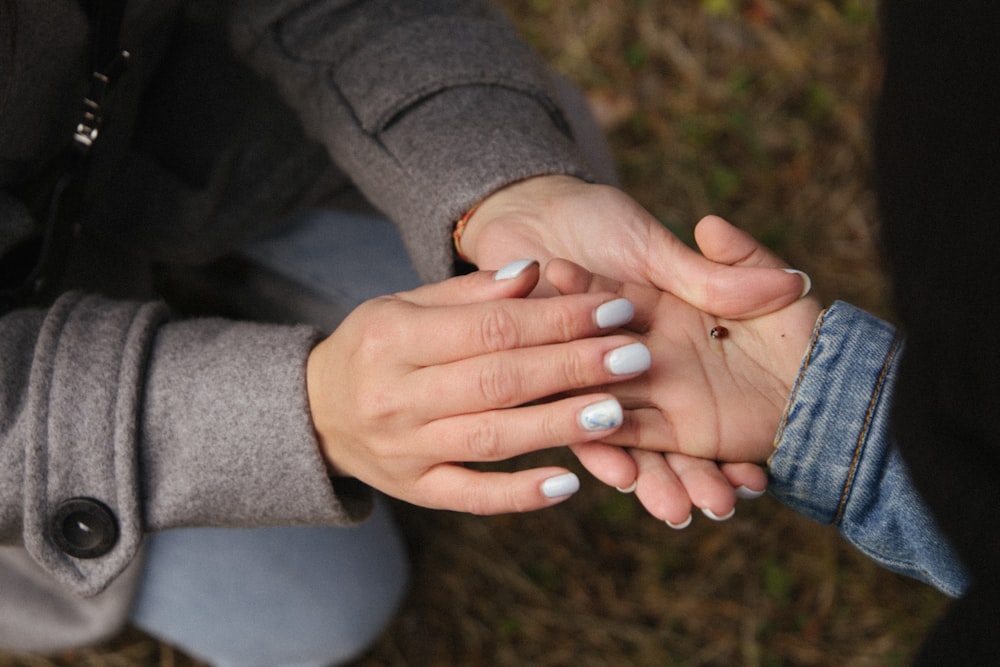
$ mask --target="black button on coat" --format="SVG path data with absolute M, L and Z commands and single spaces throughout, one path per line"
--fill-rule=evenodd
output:
M 60 503 L 52 518 L 50 528 L 52 539 L 63 552 L 73 557 L 83 559 L 100 557 L 108 553 L 117 542 L 118 530 L 116 518 L 110 509 L 98 500 L 87 498 L 73 498 Z

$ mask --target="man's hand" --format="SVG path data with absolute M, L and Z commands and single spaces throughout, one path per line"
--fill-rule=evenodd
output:
M 678 487 L 683 486 L 694 503 L 703 509 L 709 505 L 716 516 L 725 503 L 726 490 L 721 481 L 735 482 L 730 468 L 716 468 L 716 461 L 763 463 L 770 454 L 772 442 L 820 310 L 815 299 L 802 299 L 777 312 L 743 320 L 720 319 L 702 312 L 674 296 L 643 285 L 624 283 L 591 273 L 568 261 L 554 259 L 546 268 L 547 279 L 563 293 L 582 293 L 590 290 L 611 291 L 629 299 L 636 306 L 636 316 L 629 325 L 652 352 L 651 370 L 640 378 L 612 387 L 626 411 L 625 426 L 599 442 L 585 444 L 574 448 L 588 469 L 623 468 L 622 453 L 606 446 L 613 445 L 630 448 L 637 469 L 638 495 L 652 513 L 676 523 L 683 510 L 678 498 Z M 696 230 L 696 238 L 707 260 L 762 267 L 781 267 L 781 262 L 749 236 L 717 217 L 704 218 Z

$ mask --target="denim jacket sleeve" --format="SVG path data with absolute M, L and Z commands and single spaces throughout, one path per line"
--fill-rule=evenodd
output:
M 920 579 L 953 596 L 960 595 L 967 585 L 967 573 L 914 487 L 908 471 L 891 437 L 890 412 L 903 341 L 891 325 L 843 302 L 837 302 L 820 315 L 775 439 L 775 449 L 769 461 L 770 490 L 781 502 L 816 521 L 835 525 L 844 537 L 867 556 L 888 569 Z

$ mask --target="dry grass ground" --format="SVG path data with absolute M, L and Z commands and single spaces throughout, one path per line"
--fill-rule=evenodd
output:
M 661 665 L 829 666 L 906 664 L 925 629 L 947 601 L 929 588 L 877 568 L 844 543 L 833 529 L 812 523 L 767 498 L 741 504 L 736 517 L 723 525 L 700 519 L 684 532 L 674 532 L 646 515 L 633 499 L 587 480 L 581 494 L 557 508 L 529 515 L 476 518 L 396 506 L 414 551 L 415 579 L 405 609 L 387 634 L 357 666 L 514 665 L 550 666 Z M 796 266 L 810 272 L 823 299 L 841 298 L 887 315 L 886 288 L 873 241 L 876 219 L 869 185 L 868 112 L 876 77 L 875 0 L 505 0 L 505 6 L 529 40 L 560 70 L 585 89 L 613 144 L 626 188 L 682 238 L 704 213 L 720 213 L 759 236 Z M 0 667 L 192 665 L 181 653 L 131 631 L 106 646 L 50 658 L 0 657 Z M 578 467 L 558 452 L 539 457 Z

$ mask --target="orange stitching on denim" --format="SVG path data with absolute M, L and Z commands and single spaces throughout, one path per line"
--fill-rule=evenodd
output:
M 837 524 L 842 517 L 845 510 L 847 499 L 855 476 L 863 445 L 870 427 L 876 403 L 881 393 L 891 362 L 894 357 L 900 341 L 898 333 L 894 338 L 890 349 L 886 356 L 877 382 L 871 397 L 863 425 L 858 437 L 848 476 L 845 482 L 836 514 L 832 523 Z
M 803 378 L 811 362 L 814 351 L 819 338 L 819 333 L 822 327 L 829 309 L 824 309 L 819 315 L 815 324 L 811 341 L 801 368 L 797 377 L 790 396 L 786 403 L 777 432 L 772 443 L 772 451 L 765 463 L 769 468 L 774 455 L 777 451 L 784 431 L 787 426 L 790 410 L 795 400 Z

